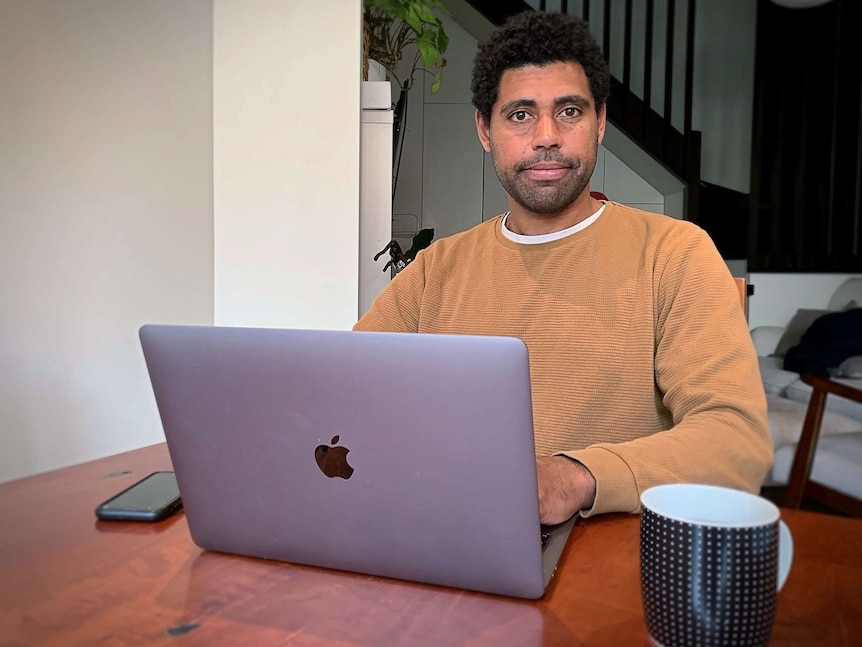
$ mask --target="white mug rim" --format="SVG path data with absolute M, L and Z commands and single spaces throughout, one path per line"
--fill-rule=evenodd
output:
M 726 528 L 754 528 L 776 524 L 780 518 L 780 511 L 773 503 L 757 495 L 740 490 L 720 486 L 686 483 L 678 483 L 655 486 L 643 491 L 640 497 L 642 507 L 659 516 L 695 526 Z M 756 514 L 756 518 L 748 520 L 721 518 L 728 515 L 709 511 L 706 515 L 712 514 L 714 518 L 705 518 L 702 510 L 691 514 L 685 513 L 686 504 L 691 504 L 691 497 L 696 497 L 698 501 L 705 503 L 710 501 L 738 511 L 744 509 L 750 514 Z M 688 494 L 688 499 L 681 500 L 676 497 Z M 733 508 L 733 504 L 739 504 L 739 508 Z

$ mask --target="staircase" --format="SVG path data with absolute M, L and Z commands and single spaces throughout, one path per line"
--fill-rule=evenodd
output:
M 702 211 L 700 207 L 701 191 L 707 186 L 701 182 L 701 133 L 692 129 L 692 111 L 695 16 L 695 0 L 666 0 L 660 5 L 664 16 L 656 16 L 656 0 L 636 0 L 642 20 L 635 21 L 634 0 L 559 0 L 555 2 L 546 0 L 467 0 L 471 5 L 495 25 L 501 25 L 509 16 L 528 10 L 545 10 L 581 16 L 589 23 L 608 60 L 618 64 L 612 66 L 611 91 L 607 106 L 607 116 L 611 122 L 685 184 L 685 219 L 700 223 Z M 681 116 L 673 113 L 679 102 L 679 88 L 674 88 L 675 70 L 684 69 Z M 633 60 L 643 68 L 633 73 Z M 664 26 L 664 38 L 660 38 L 660 26 Z M 684 38 L 680 33 L 680 25 L 684 25 Z M 660 112 L 653 107 L 661 103 Z M 612 73 L 621 68 L 621 75 Z

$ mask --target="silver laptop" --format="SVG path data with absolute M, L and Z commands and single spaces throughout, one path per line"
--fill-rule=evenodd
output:
M 542 597 L 575 520 L 546 529 L 539 522 L 528 355 L 521 340 L 505 337 L 147 325 L 139 333 L 192 538 L 204 549 L 526 598 Z

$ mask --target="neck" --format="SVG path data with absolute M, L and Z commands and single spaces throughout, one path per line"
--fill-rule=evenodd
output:
M 509 198 L 510 211 L 506 224 L 509 230 L 516 234 L 529 236 L 549 234 L 564 230 L 577 224 L 588 218 L 599 209 L 601 203 L 591 197 L 588 191 L 584 191 L 576 200 L 567 207 L 557 213 L 543 214 L 537 214 L 526 209 Z

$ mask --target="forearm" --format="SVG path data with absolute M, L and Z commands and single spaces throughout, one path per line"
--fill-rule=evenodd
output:
M 639 494 L 651 486 L 665 483 L 688 482 L 713 484 L 756 492 L 772 462 L 772 445 L 765 421 L 765 411 L 760 415 L 757 407 L 749 413 L 718 411 L 691 416 L 669 430 L 627 442 L 616 444 L 597 444 L 583 450 L 562 453 L 584 464 L 596 478 L 596 494 L 593 507 L 583 512 L 584 516 L 615 511 L 636 512 L 640 509 Z

